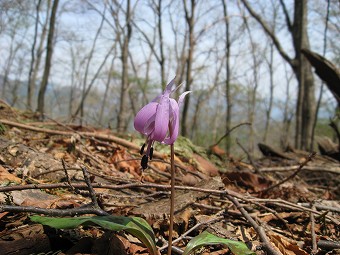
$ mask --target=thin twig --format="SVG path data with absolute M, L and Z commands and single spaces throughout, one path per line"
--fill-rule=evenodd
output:
M 311 227 L 311 231 L 312 247 L 312 252 L 310 253 L 315 254 L 316 254 L 318 249 L 317 244 L 315 229 L 315 220 L 314 215 L 311 211 L 310 215 Z M 315 210 L 315 206 L 313 205 L 312 204 L 312 209 Z
M 251 125 L 251 123 L 249 122 L 243 122 L 245 123 L 241 123 L 233 127 L 229 130 L 214 144 L 208 147 L 212 147 L 216 146 L 226 137 L 234 130 L 239 127 L 243 125 Z
M 313 153 L 310 153 L 307 159 L 299 165 L 299 167 L 296 171 L 286 178 L 275 184 L 263 190 L 260 191 L 265 193 L 281 185 L 291 179 L 295 177 L 308 162 L 312 160 L 312 159 L 316 154 L 316 152 L 311 152 Z
M 273 255 L 283 255 L 273 247 L 262 226 L 258 225 L 256 222 L 243 207 L 238 201 L 238 200 L 233 197 L 229 195 L 226 195 L 226 196 L 236 207 L 251 225 L 255 230 L 258 234 L 260 238 L 263 243 L 264 247 L 268 254 Z
M 317 166 L 304 166 L 302 170 L 303 171 L 309 171 L 316 172 L 329 173 L 333 174 L 340 175 L 340 165 L 339 167 L 337 163 L 333 165 L 335 166 L 327 166 L 323 165 Z M 266 167 L 261 167 L 260 170 L 262 172 L 284 172 L 293 171 L 299 168 L 301 166 L 297 165 L 291 165 L 290 166 L 286 166 Z
M 62 159 L 62 164 L 65 174 L 67 182 L 68 183 L 70 188 L 73 192 L 77 193 L 75 188 L 73 187 L 67 171 L 66 165 L 64 159 Z
M 316 209 L 319 210 L 323 210 L 330 211 L 338 213 L 340 213 L 340 207 L 324 206 L 326 205 L 316 204 L 317 203 L 313 204 Z M 306 207 L 311 207 L 310 204 L 311 203 L 299 203 L 299 205 Z
M 250 154 L 242 145 L 238 140 L 237 138 L 236 141 L 236 142 L 244 152 L 245 153 L 246 153 L 248 159 L 252 166 L 254 167 L 255 173 L 262 175 L 262 174 L 257 166 L 254 161 L 251 155 Z
M 85 182 L 88 188 L 88 190 L 90 194 L 91 200 L 94 206 L 98 208 L 100 208 L 98 204 L 97 198 L 94 190 L 92 186 L 89 174 L 87 171 L 86 167 L 81 167 L 83 173 L 84 179 Z

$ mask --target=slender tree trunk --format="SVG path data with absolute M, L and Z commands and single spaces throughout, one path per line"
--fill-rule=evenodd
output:
M 115 46 L 116 45 L 112 45 L 111 49 L 109 51 L 105 56 L 104 60 L 103 61 L 92 78 L 88 85 L 82 93 L 82 97 L 78 106 L 78 107 L 73 115 L 73 116 L 77 116 L 82 110 L 85 104 L 85 101 L 90 91 L 99 75 L 107 60 L 111 54 Z M 83 115 L 80 116 L 83 117 Z M 82 124 L 82 119 L 81 122 Z
M 266 142 L 270 124 L 270 118 L 272 110 L 273 101 L 274 87 L 274 69 L 273 65 L 274 47 L 272 43 L 270 45 L 270 58 L 268 62 L 269 75 L 270 81 L 270 91 L 268 107 L 266 110 L 266 119 L 265 124 L 264 135 L 263 140 L 265 144 Z
M 156 8 L 158 16 L 158 32 L 159 38 L 160 56 L 160 60 L 161 78 L 162 90 L 164 90 L 166 85 L 165 72 L 165 65 L 164 46 L 163 38 L 162 19 L 162 0 L 158 0 L 158 4 Z
M 128 81 L 128 61 L 129 53 L 128 55 L 129 48 L 129 44 L 131 36 L 132 29 L 131 24 L 131 15 L 130 0 L 127 0 L 126 21 L 126 33 L 124 36 L 122 48 L 122 57 L 121 55 L 122 67 L 121 87 L 120 96 L 120 104 L 118 116 L 117 129 L 118 132 L 123 132 L 127 130 L 127 123 L 129 114 L 128 113 L 128 100 L 129 96 L 128 89 L 129 86 Z
M 226 98 L 225 96 L 227 108 L 226 117 L 226 133 L 228 133 L 231 127 L 232 115 L 232 111 L 231 90 L 231 83 L 230 85 L 231 79 L 230 57 L 230 49 L 231 47 L 230 36 L 229 21 L 227 4 L 225 0 L 222 0 L 224 18 L 225 20 L 225 32 L 226 38 L 225 45 L 226 57 L 225 62 L 226 79 L 225 84 Z M 225 148 L 227 153 L 229 153 L 231 144 L 230 142 L 231 140 L 230 134 L 226 139 L 226 146 Z
M 34 91 L 34 88 L 35 84 L 33 84 L 32 80 L 32 76 L 34 67 L 36 51 L 36 46 L 38 34 L 38 30 L 40 18 L 39 12 L 40 13 L 41 2 L 43 1 L 39 0 L 36 6 L 36 16 L 34 34 L 33 41 L 31 51 L 31 57 L 29 73 L 27 91 L 27 108 L 28 110 L 32 110 L 32 99 Z
M 99 117 L 99 121 L 98 119 L 99 124 L 103 125 L 102 120 L 104 112 L 106 102 L 109 90 L 110 85 L 113 72 L 114 68 L 114 64 L 115 58 L 113 58 L 111 62 L 111 64 L 109 70 L 107 79 L 105 88 L 104 97 L 102 103 L 100 112 Z
M 6 98 L 7 87 L 9 84 L 9 76 L 11 73 L 12 68 L 18 52 L 23 45 L 23 43 L 27 30 L 23 33 L 26 33 L 22 35 L 21 34 L 22 38 L 19 42 L 15 42 L 16 37 L 20 24 L 18 21 L 10 34 L 10 39 L 11 39 L 8 57 L 5 64 L 4 65 L 2 85 L 2 98 Z
M 255 139 L 254 125 L 255 115 L 256 103 L 257 89 L 259 84 L 258 81 L 258 73 L 260 64 L 260 60 L 258 59 L 258 55 L 260 55 L 257 50 L 255 42 L 253 40 L 252 34 L 250 29 L 246 18 L 244 16 L 244 22 L 246 30 L 247 30 L 250 42 L 251 51 L 252 57 L 252 67 L 253 73 L 252 88 L 249 88 L 248 95 L 248 101 L 249 99 L 248 106 L 248 119 L 251 124 L 249 128 L 249 134 L 248 143 L 250 155 L 254 153 Z
M 289 142 L 290 136 L 289 138 L 291 124 L 293 116 L 293 112 L 292 114 L 289 109 L 290 99 L 290 84 L 292 79 L 294 75 L 294 73 L 290 73 L 290 77 L 288 74 L 288 71 L 285 64 L 284 69 L 285 69 L 286 87 L 286 97 L 283 108 L 284 108 L 283 115 L 283 126 L 281 130 L 281 135 L 280 140 L 282 149 L 285 150 L 289 144 Z
M 59 0 L 54 0 L 51 12 L 47 42 L 47 50 L 46 54 L 45 65 L 42 81 L 40 85 L 40 87 L 38 97 L 38 104 L 37 109 L 36 111 L 41 115 L 39 116 L 43 117 L 44 111 L 44 103 L 46 90 L 47 88 L 50 71 L 53 52 L 53 48 L 54 32 L 55 26 L 56 16 Z
M 189 39 L 189 43 L 187 56 L 186 63 L 186 85 L 185 90 L 188 91 L 191 89 L 192 77 L 192 70 L 193 56 L 195 44 L 194 31 L 195 19 L 194 21 L 195 13 L 195 9 L 196 5 L 195 0 L 190 0 L 191 6 L 191 14 L 189 14 L 189 11 L 186 4 L 186 0 L 183 0 L 184 5 L 185 9 L 185 14 L 186 20 L 188 27 Z M 188 111 L 189 107 L 190 97 L 189 97 L 185 99 L 183 107 L 183 112 L 181 122 L 181 134 L 184 136 L 188 135 L 187 134 L 187 126 L 186 122 L 187 122 Z
M 72 62 L 71 68 L 72 72 L 71 73 L 71 82 L 69 98 L 68 111 L 68 118 L 72 119 L 72 114 L 74 99 L 74 95 L 75 91 L 74 89 L 75 85 L 76 67 L 76 57 L 74 53 L 72 46 L 70 50 L 71 56 L 71 64 Z
M 102 19 L 99 26 L 98 30 L 96 32 L 95 38 L 94 38 L 90 52 L 88 57 L 87 60 L 84 76 L 82 90 L 82 96 L 79 107 L 77 108 L 79 108 L 74 115 L 75 116 L 77 116 L 80 111 L 80 123 L 82 124 L 84 116 L 84 112 L 85 102 L 87 95 L 86 91 L 88 90 L 88 86 L 87 82 L 90 66 L 95 50 L 96 44 L 104 24 L 106 8 L 106 4 L 105 7 L 104 11 L 102 15 Z
M 48 0 L 47 2 L 46 17 L 43 25 L 41 34 L 39 37 L 39 44 L 37 49 L 36 49 L 34 57 L 32 56 L 31 64 L 32 70 L 30 68 L 29 75 L 29 81 L 27 97 L 27 108 L 29 109 L 33 109 L 32 101 L 34 102 L 33 100 L 35 92 L 36 84 L 36 82 L 41 61 L 44 49 L 44 44 L 48 29 L 47 28 L 49 22 L 48 21 L 50 16 L 51 4 L 51 0 Z M 29 105 L 30 102 L 30 107 Z
M 14 41 L 14 37 L 10 39 L 12 40 L 12 41 L 9 52 L 9 55 L 7 59 L 3 73 L 3 77 L 2 84 L 3 85 L 2 90 L 2 97 L 5 98 L 6 98 L 7 94 L 7 88 L 9 77 L 9 76 L 17 50 L 14 46 L 15 46 Z

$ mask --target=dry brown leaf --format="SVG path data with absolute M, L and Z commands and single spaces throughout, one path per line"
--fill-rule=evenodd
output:
M 304 213 L 298 212 L 281 212 L 276 214 L 282 219 L 288 219 L 286 218 L 293 219 L 302 218 L 303 214 Z M 263 213 L 265 214 L 261 214 L 257 215 L 258 218 L 265 222 L 269 222 L 273 220 L 279 220 L 277 216 L 272 213 Z
M 300 248 L 297 244 L 291 242 L 283 236 L 275 234 L 269 234 L 269 237 L 272 243 L 276 244 L 275 245 L 280 251 L 283 255 L 308 255 L 308 253 Z
M 9 182 L 21 183 L 22 181 L 23 180 L 10 173 L 3 167 L 0 164 L 0 183 Z
M 198 165 L 198 169 L 203 173 L 209 176 L 214 177 L 212 176 L 217 176 L 219 173 L 219 171 L 217 167 L 210 161 L 209 161 L 202 157 L 197 154 L 193 154 L 194 159 L 196 160 Z
M 272 186 L 272 181 L 266 178 L 260 176 L 256 174 L 249 172 L 231 171 L 233 172 L 227 172 L 222 175 L 223 182 L 227 185 L 228 185 L 232 184 L 236 182 L 238 186 L 244 187 L 250 190 L 257 192 L 269 187 L 271 184 Z

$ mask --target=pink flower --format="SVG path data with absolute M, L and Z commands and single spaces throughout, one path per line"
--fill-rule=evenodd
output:
M 153 153 L 153 143 L 156 141 L 170 145 L 174 143 L 177 138 L 179 131 L 179 108 L 187 94 L 192 91 L 185 91 L 179 98 L 178 103 L 174 98 L 170 98 L 170 94 L 178 88 L 171 89 L 174 84 L 175 77 L 167 86 L 164 92 L 142 108 L 135 117 L 134 122 L 134 126 L 137 131 L 147 136 L 147 138 L 140 151 L 140 154 L 143 155 L 141 165 L 143 169 L 147 169 L 148 157 L 151 161 Z M 147 146 L 146 152 L 144 155 L 144 151 L 146 144 Z

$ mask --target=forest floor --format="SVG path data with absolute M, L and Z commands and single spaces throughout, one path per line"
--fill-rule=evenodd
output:
M 85 226 L 72 229 L 56 229 L 33 222 L 30 215 L 64 216 L 64 217 L 99 214 L 104 211 L 111 215 L 137 216 L 146 220 L 153 229 L 159 253 L 165 255 L 168 236 L 170 180 L 169 148 L 156 145 L 154 157 L 145 171 L 141 171 L 139 150 L 144 141 L 136 134 L 121 137 L 109 130 L 60 123 L 53 120 L 41 122 L 31 113 L 18 111 L 0 101 L 0 254 L 150 254 L 144 244 L 125 231 L 111 232 L 97 226 Z M 204 148 L 193 145 L 188 139 L 180 138 L 175 145 L 176 181 L 174 239 L 179 239 L 174 244 L 173 254 L 181 254 L 190 239 L 205 230 L 220 237 L 244 242 L 254 253 L 259 254 L 340 254 L 340 166 L 338 161 L 316 154 L 296 150 L 282 151 L 255 160 L 246 155 L 239 158 L 225 155 L 218 147 Z M 196 254 L 233 254 L 226 246 L 216 245 L 201 248 Z

